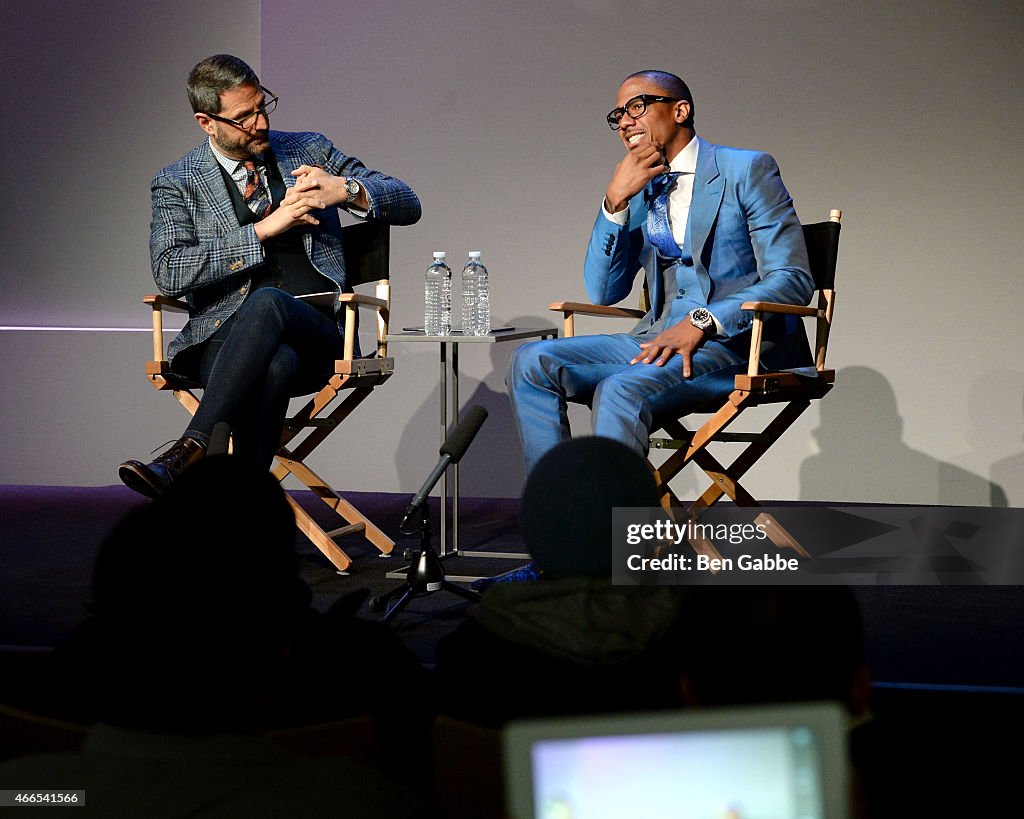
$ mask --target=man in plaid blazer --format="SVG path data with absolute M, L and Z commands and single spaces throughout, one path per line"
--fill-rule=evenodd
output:
M 321 308 L 296 296 L 347 291 L 339 207 L 361 218 L 379 219 L 398 225 L 415 223 L 422 214 L 418 197 L 404 182 L 365 167 L 359 160 L 341 153 L 322 134 L 269 131 L 269 116 L 278 102 L 248 65 L 232 55 L 215 55 L 198 63 L 189 75 L 188 94 L 195 118 L 209 139 L 157 174 L 152 184 L 153 215 L 150 241 L 153 275 L 161 293 L 187 301 L 192 309 L 187 324 L 167 348 L 172 369 L 205 385 L 201 406 L 181 438 L 152 463 L 129 461 L 120 466 L 120 478 L 133 489 L 152 497 L 162 494 L 184 469 L 204 456 L 214 425 L 224 420 L 231 428 L 237 454 L 269 468 L 291 396 L 312 392 L 325 382 L 343 348 L 342 328 L 335 307 Z

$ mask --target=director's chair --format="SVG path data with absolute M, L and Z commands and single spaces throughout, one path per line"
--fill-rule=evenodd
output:
M 670 511 L 685 506 L 668 485 L 692 460 L 713 482 L 687 509 L 687 520 L 694 522 L 725 495 L 740 507 L 762 507 L 739 481 L 812 403 L 832 391 L 836 371 L 824 367 L 835 303 L 835 280 L 842 211 L 832 209 L 828 221 L 803 225 L 811 272 L 815 282 L 818 302 L 808 307 L 766 302 L 744 302 L 741 308 L 754 312 L 747 372 L 735 377 L 734 388 L 723 403 L 705 408 L 711 417 L 692 432 L 678 419 L 664 420 L 649 441 L 650 448 L 675 450 L 659 468 L 652 467 L 657 478 L 663 506 Z M 814 367 L 762 373 L 760 355 L 764 319 L 772 313 L 812 318 L 815 324 Z M 647 311 L 647 293 L 642 294 L 640 310 L 575 302 L 554 302 L 548 308 L 563 314 L 564 336 L 574 335 L 576 315 L 640 319 Z M 806 558 L 809 553 L 769 513 L 762 511 L 755 519 L 778 549 L 787 548 Z M 753 432 L 730 432 L 725 430 L 748 408 L 773 405 L 779 408 L 768 422 Z M 746 447 L 726 467 L 707 450 L 710 445 L 719 443 L 746 443 Z M 709 539 L 699 536 L 689 539 L 696 552 L 718 559 L 722 556 Z
M 390 314 L 390 292 L 389 269 L 390 225 L 369 220 L 342 228 L 347 281 L 350 287 L 375 283 L 375 296 L 344 292 L 337 296 L 337 303 L 344 308 L 344 357 L 335 361 L 334 372 L 326 385 L 285 422 L 281 442 L 272 472 L 279 481 L 292 474 L 324 502 L 344 522 L 340 527 L 327 531 L 288 494 L 288 500 L 295 513 L 297 526 L 339 571 L 346 571 L 352 560 L 334 541 L 338 537 L 361 532 L 382 554 L 390 554 L 395 542 L 340 495 L 305 462 L 308 457 L 374 390 L 392 375 L 394 360 L 387 356 L 387 337 Z M 190 414 L 195 414 L 200 400 L 196 393 L 203 386 L 173 372 L 164 356 L 163 315 L 165 310 L 188 313 L 188 303 L 160 295 L 147 295 L 142 300 L 152 308 L 153 334 L 153 359 L 145 364 L 147 377 L 156 390 L 170 391 Z M 376 318 L 376 355 L 365 357 L 356 357 L 357 311 L 361 308 L 373 311 Z

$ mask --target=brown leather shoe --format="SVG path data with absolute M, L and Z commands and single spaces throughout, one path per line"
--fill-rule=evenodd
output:
M 206 453 L 206 446 L 192 437 L 183 437 L 177 441 L 163 454 L 148 465 L 132 459 L 119 466 L 119 477 L 128 487 L 148 497 L 155 498 L 164 493 L 186 469 L 201 459 Z

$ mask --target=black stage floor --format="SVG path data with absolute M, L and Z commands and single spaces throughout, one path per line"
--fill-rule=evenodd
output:
M 855 588 L 865 617 L 868 654 L 878 688 L 947 689 L 1024 695 L 1024 594 L 1018 586 L 862 586 Z M 128 509 L 146 501 L 124 487 L 69 487 L 0 486 L 0 647 L 52 647 L 84 614 L 94 557 L 101 539 Z M 354 560 L 350 573 L 341 576 L 301 534 L 297 538 L 302 574 L 314 593 L 314 605 L 324 609 L 340 597 L 366 588 L 370 598 L 403 583 L 386 575 L 403 568 L 402 549 L 417 546 L 419 540 L 398 535 L 398 524 L 411 498 L 404 494 L 349 493 L 346 497 L 399 542 L 393 557 L 384 560 L 361 536 L 339 541 Z M 475 605 L 445 590 L 417 598 L 392 620 L 392 625 L 426 666 L 432 665 L 435 642 L 462 621 Z M 464 552 L 522 552 L 516 500 L 463 498 L 460 502 L 460 541 Z M 523 559 L 472 558 L 465 556 L 445 560 L 448 576 L 491 576 L 522 566 Z M 294 496 L 318 518 L 323 504 L 309 492 L 294 492 Z M 364 605 L 361 616 L 377 620 L 382 616 Z M 431 499 L 434 521 L 439 517 L 437 498 Z

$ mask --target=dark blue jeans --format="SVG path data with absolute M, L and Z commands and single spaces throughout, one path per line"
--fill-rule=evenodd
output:
M 263 468 L 269 468 L 280 443 L 280 437 L 290 398 L 319 390 L 331 376 L 334 360 L 343 356 L 343 339 L 334 320 L 319 310 L 279 289 L 267 287 L 255 290 L 230 319 L 198 351 L 198 372 L 204 391 L 199 408 L 185 434 L 208 444 L 215 423 L 223 421 L 229 424 L 233 439 L 233 453 Z

